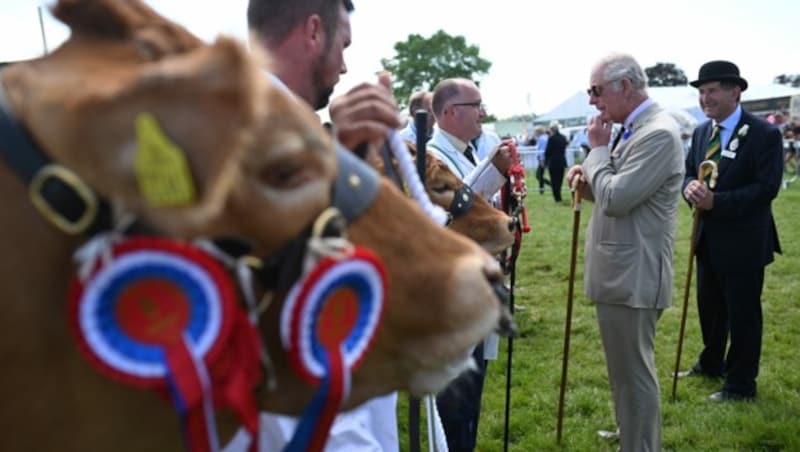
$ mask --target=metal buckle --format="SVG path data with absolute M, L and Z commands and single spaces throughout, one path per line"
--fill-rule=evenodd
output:
M 339 209 L 335 207 L 328 207 L 320 214 L 314 222 L 311 231 L 311 237 L 316 238 L 323 238 L 332 235 L 342 238 L 347 238 L 347 222 Z
M 29 186 L 29 196 L 33 204 L 42 215 L 55 226 L 67 234 L 76 235 L 85 232 L 96 218 L 99 206 L 98 200 L 94 192 L 83 182 L 79 176 L 67 168 L 57 164 L 48 164 L 40 169 L 33 178 Z M 60 180 L 64 184 L 72 189 L 75 193 L 85 204 L 84 212 L 77 220 L 73 221 L 67 218 L 49 203 L 42 194 L 45 183 L 51 178 Z

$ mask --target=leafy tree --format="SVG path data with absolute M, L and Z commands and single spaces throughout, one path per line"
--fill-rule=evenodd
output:
M 463 36 L 452 36 L 440 29 L 428 39 L 418 34 L 410 34 L 405 42 L 398 42 L 394 45 L 395 55 L 392 59 L 381 59 L 382 68 L 392 73 L 394 94 L 401 106 L 405 105 L 411 93 L 418 90 L 431 90 L 442 79 L 457 77 L 475 80 L 479 76 L 487 74 L 492 63 L 480 57 L 478 46 L 467 44 Z
M 688 84 L 688 80 L 682 69 L 676 67 L 674 63 L 662 63 L 660 62 L 653 66 L 646 68 L 645 72 L 648 78 L 648 86 L 654 87 L 677 86 L 684 86 Z
M 800 74 L 789 75 L 785 74 L 781 74 L 774 78 L 774 83 L 778 84 L 782 84 L 789 85 L 793 87 L 800 87 Z

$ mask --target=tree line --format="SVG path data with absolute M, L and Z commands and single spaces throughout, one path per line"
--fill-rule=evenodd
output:
M 394 94 L 403 109 L 409 97 L 414 92 L 420 90 L 432 90 L 438 81 L 448 78 L 468 78 L 479 84 L 481 78 L 488 73 L 492 63 L 480 56 L 479 46 L 469 44 L 463 36 L 452 36 L 441 29 L 428 38 L 413 33 L 404 41 L 394 43 L 395 56 L 381 60 L 383 69 L 392 73 Z M 683 70 L 672 63 L 660 62 L 644 69 L 648 79 L 648 86 L 653 87 L 684 86 L 688 84 L 688 79 Z M 774 83 L 800 87 L 800 74 L 780 74 L 773 79 Z M 486 117 L 486 122 L 491 122 L 497 119 L 491 115 Z

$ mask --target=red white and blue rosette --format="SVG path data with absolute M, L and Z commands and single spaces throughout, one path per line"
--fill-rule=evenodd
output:
M 69 311 L 72 328 L 81 350 L 93 365 L 110 378 L 135 386 L 170 394 L 181 418 L 188 450 L 217 450 L 218 444 L 213 414 L 214 396 L 231 406 L 232 393 L 246 395 L 259 372 L 251 370 L 258 365 L 258 345 L 253 343 L 253 332 L 231 334 L 248 323 L 236 305 L 236 288 L 223 267 L 206 252 L 185 243 L 152 237 L 134 237 L 113 245 L 111 263 L 99 259 L 92 274 L 85 281 L 74 277 L 70 290 Z M 232 353 L 243 358 L 238 369 L 226 363 Z M 224 375 L 223 382 L 212 382 L 208 371 L 216 364 L 217 376 Z M 237 412 L 252 411 L 252 407 L 239 402 Z M 219 394 L 212 394 L 212 386 L 217 386 Z
M 351 255 L 343 259 L 326 257 L 292 288 L 283 305 L 281 316 L 281 337 L 292 367 L 301 378 L 318 388 L 313 400 L 302 416 L 296 432 L 285 451 L 319 451 L 323 449 L 334 417 L 349 394 L 351 370 L 357 367 L 368 349 L 380 324 L 385 298 L 387 281 L 385 268 L 377 256 L 363 248 L 355 248 Z

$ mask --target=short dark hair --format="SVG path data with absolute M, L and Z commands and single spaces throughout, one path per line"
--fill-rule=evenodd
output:
M 446 103 L 458 95 L 461 91 L 459 79 L 452 78 L 440 81 L 434 88 L 432 102 L 432 107 L 435 117 L 440 118 L 443 114 L 444 108 Z
M 424 91 L 416 91 L 412 93 L 409 99 L 409 111 L 412 115 L 418 110 L 423 108 L 424 99 L 429 93 L 423 90 Z
M 293 28 L 300 24 L 308 17 L 315 14 L 320 16 L 329 45 L 333 43 L 330 37 L 334 35 L 339 25 L 339 7 L 343 5 L 348 13 L 354 11 L 353 0 L 249 0 L 247 11 L 248 27 L 271 44 L 278 44 L 283 42 L 288 36 Z

